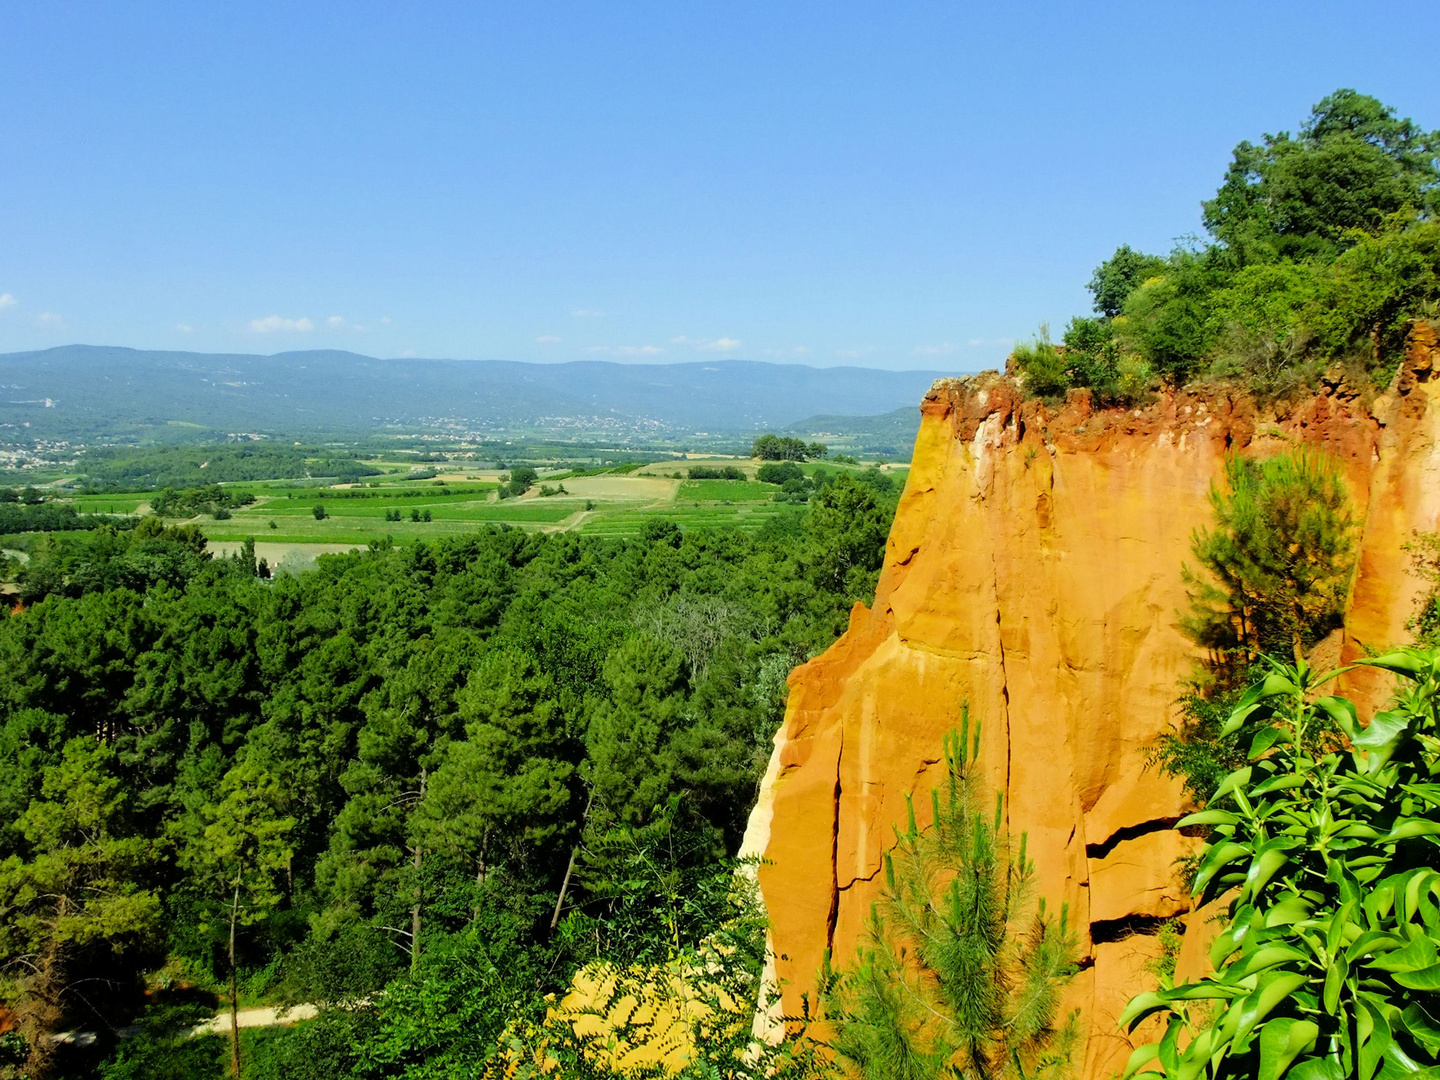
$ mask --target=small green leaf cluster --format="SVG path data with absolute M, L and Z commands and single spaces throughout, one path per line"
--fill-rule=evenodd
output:
M 1097 405 L 1131 405 L 1144 402 L 1158 382 L 1152 364 L 1137 352 L 1123 349 L 1112 319 L 1076 317 L 1067 326 L 1061 346 L 1050 340 L 1048 327 L 1043 324 L 1035 340 L 1017 345 L 1012 355 L 1013 364 L 1025 375 L 1025 389 L 1030 395 L 1057 400 L 1072 388 L 1090 388 Z
M 1440 814 L 1440 651 L 1405 649 L 1361 663 L 1407 679 L 1393 706 L 1361 728 L 1352 702 L 1316 692 L 1340 671 L 1318 676 L 1305 662 L 1278 664 L 1244 695 L 1221 732 L 1245 746 L 1248 762 L 1225 777 L 1205 810 L 1181 820 L 1180 826 L 1208 825 L 1212 831 L 1201 855 L 1194 888 L 1204 903 L 1229 896 L 1228 920 L 1210 950 L 1214 976 L 1140 995 L 1131 1002 L 1120 1022 L 1131 1030 L 1152 1014 L 1169 1018 L 1163 1038 L 1132 1055 L 1127 1076 L 1157 1060 L 1171 1080 L 1232 1077 L 1314 1080 L 1432 1075 L 1440 1062 L 1440 874 L 1434 869 Z

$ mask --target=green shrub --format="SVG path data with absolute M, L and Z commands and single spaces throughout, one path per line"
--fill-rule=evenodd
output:
M 1371 363 L 1382 369 L 1386 378 L 1394 366 L 1411 320 L 1418 318 L 1436 319 L 1440 308 L 1440 221 L 1398 214 L 1377 234 L 1357 237 L 1355 243 L 1336 260 L 1325 279 L 1324 288 L 1309 320 L 1325 353 L 1337 357 L 1358 349 L 1371 353 Z
M 1225 461 L 1226 488 L 1213 484 L 1210 494 L 1214 525 L 1194 532 L 1191 549 L 1199 568 L 1182 567 L 1191 609 L 1180 618 L 1181 629 L 1206 652 L 1182 684 L 1179 724 L 1161 734 L 1149 750 L 1149 763 L 1184 781 L 1186 791 L 1201 803 L 1211 795 L 1223 777 L 1243 763 L 1243 752 L 1234 737 L 1222 735 L 1225 723 L 1264 656 L 1302 653 L 1339 625 L 1357 544 L 1347 496 L 1337 464 L 1316 452 L 1300 450 L 1259 462 L 1234 455 Z
M 1115 333 L 1115 324 L 1113 319 L 1076 317 L 1069 324 L 1064 335 L 1064 361 L 1070 386 L 1091 388 L 1098 404 L 1135 404 L 1143 400 L 1157 382 L 1153 367 L 1139 354 L 1123 351 Z
M 511 470 L 507 488 L 510 496 L 520 496 L 530 489 L 536 482 L 538 474 L 534 468 L 528 467 L 516 467 Z
M 1121 356 L 1116 362 L 1115 369 L 1114 392 L 1116 399 L 1125 404 L 1139 403 L 1150 393 L 1158 382 L 1158 378 L 1152 365 L 1141 357 L 1132 354 Z
M 214 1015 L 213 1009 L 195 1005 L 173 1005 L 153 1007 L 135 1025 L 131 1036 L 119 1044 L 112 1055 L 98 1067 L 99 1080 L 215 1080 L 226 1075 L 224 1042 L 219 1035 L 191 1036 L 194 1027 Z
M 1195 532 L 1191 551 L 1209 579 L 1184 567 L 1183 573 L 1190 590 L 1191 613 L 1182 619 L 1181 628 L 1198 644 L 1210 650 L 1219 664 L 1238 662 L 1246 667 L 1263 653 L 1298 656 L 1339 625 L 1356 551 L 1356 532 L 1338 463 L 1317 451 L 1303 449 L 1279 454 L 1262 462 L 1232 454 L 1225 463 L 1226 491 L 1214 484 L 1209 495 L 1216 527 Z
M 744 471 L 735 466 L 714 467 L 700 466 L 693 466 L 688 469 L 688 478 L 692 480 L 743 480 L 745 476 Z
M 1118 357 L 1118 344 L 1115 340 L 1113 322 L 1109 317 L 1090 318 L 1077 316 L 1067 325 L 1063 338 L 1065 360 L 1077 385 L 1096 387 L 1103 385 L 1109 378 Z
M 1060 397 L 1072 386 L 1069 368 L 1060 350 L 1050 341 L 1048 327 L 1042 326 L 1038 335 L 1032 342 L 1017 345 L 1012 355 L 1016 367 L 1023 373 L 1025 388 L 1028 394 L 1040 397 Z
M 1195 373 L 1213 348 L 1218 336 L 1212 314 L 1213 294 L 1224 281 L 1223 260 L 1209 252 L 1178 251 L 1172 255 L 1163 274 L 1147 280 L 1128 296 L 1122 316 L 1116 320 L 1116 330 L 1123 346 L 1145 358 L 1161 376 L 1172 382 L 1182 383 Z
M 1310 336 L 1308 325 L 1322 297 L 1326 269 L 1324 264 L 1309 262 L 1282 262 L 1247 266 L 1238 271 L 1214 296 L 1213 309 L 1218 331 L 1227 331 L 1282 340 L 1298 336 Z
M 1137 252 L 1123 244 L 1113 255 L 1096 269 L 1087 287 L 1093 298 L 1095 311 L 1107 319 L 1120 314 L 1129 295 L 1147 279 L 1161 275 L 1165 268 L 1165 259 Z
M 808 501 L 812 488 L 803 476 L 786 480 L 781 486 L 781 491 L 774 496 L 776 502 L 804 503 Z
M 316 504 L 311 510 L 316 521 L 324 520 L 328 515 L 325 506 L 322 504 Z
M 778 485 L 783 485 L 791 481 L 804 481 L 805 475 L 800 466 L 792 461 L 766 463 L 760 466 L 756 473 L 758 481 Z

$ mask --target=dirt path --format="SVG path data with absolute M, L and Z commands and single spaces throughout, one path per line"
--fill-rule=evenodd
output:
M 243 1009 L 238 1012 L 238 1024 L 240 1028 L 263 1027 L 292 1024 L 311 1019 L 318 1015 L 318 1008 L 311 1004 L 301 1004 L 281 1013 L 281 1007 L 259 1007 Z M 215 1034 L 223 1035 L 230 1031 L 231 1017 L 228 1009 L 209 1020 L 194 1027 L 191 1032 L 192 1036 Z

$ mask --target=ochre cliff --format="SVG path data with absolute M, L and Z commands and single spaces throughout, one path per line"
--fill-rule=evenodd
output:
M 1186 601 L 1180 573 L 1194 529 L 1209 522 L 1208 492 L 1229 451 L 1263 454 L 1294 443 L 1322 446 L 1342 460 L 1363 533 L 1343 640 L 1333 644 L 1348 659 L 1403 638 L 1420 587 L 1402 548 L 1415 531 L 1440 528 L 1440 379 L 1429 379 L 1438 354 L 1433 329 L 1420 325 L 1412 335 L 1404 365 L 1386 395 L 1360 395 L 1338 378 L 1296 405 L 1259 407 L 1240 391 L 1178 391 L 1136 410 L 1093 410 L 1087 392 L 1073 392 L 1060 408 L 1025 400 L 1013 382 L 996 374 L 938 382 L 926 398 L 909 480 L 897 512 L 873 608 L 856 605 L 848 631 L 831 649 L 792 673 L 789 703 L 745 848 L 765 856 L 758 875 L 768 911 L 783 1014 L 798 1017 L 827 947 L 840 965 L 849 961 L 878 885 L 877 872 L 910 793 L 926 808 L 944 736 L 966 702 L 984 725 L 983 761 L 993 785 L 1006 793 L 1011 830 L 1028 832 L 1042 896 L 1067 905 L 1082 934 L 1083 966 L 1071 989 L 1089 1034 L 1083 1076 L 1098 1080 L 1123 1067 L 1131 1045 L 1114 1025 L 1125 1000 L 1154 981 L 1144 966 L 1158 951 L 1154 925 L 1191 908 L 1173 865 L 1191 843 L 1169 828 L 1185 809 L 1178 784 L 1143 766 L 1145 748 L 1172 718 L 1178 682 L 1192 664 L 1192 648 L 1176 626 Z M 1387 688 L 1353 679 L 1347 689 L 1371 709 Z M 1192 965 L 1196 933 L 1180 959 Z

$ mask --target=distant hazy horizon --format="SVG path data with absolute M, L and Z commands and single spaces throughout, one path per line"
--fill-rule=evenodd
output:
M 0 355 L 0 441 L 28 443 L 44 439 L 99 443 L 181 423 L 193 440 L 249 431 L 308 438 L 322 432 L 349 437 L 382 431 L 423 431 L 467 438 L 623 438 L 628 442 L 701 438 L 707 446 L 824 417 L 872 418 L 871 433 L 894 452 L 894 412 L 902 409 L 917 426 L 921 400 L 944 371 L 829 367 L 727 358 L 695 363 L 623 364 L 608 360 L 547 364 L 486 359 L 375 358 L 333 350 L 313 350 L 270 355 L 72 346 Z
M 980 366 L 952 371 L 917 363 L 910 367 L 883 368 L 852 362 L 823 363 L 813 359 L 778 359 L 727 355 L 687 358 L 661 356 L 648 358 L 626 358 L 603 356 L 565 357 L 518 360 L 497 356 L 386 355 L 361 352 L 354 349 L 324 347 L 280 349 L 268 352 L 261 350 L 211 350 L 176 348 L 145 348 L 119 344 L 74 341 L 31 349 L 14 349 L 0 352 L 0 364 L 10 358 L 73 349 L 122 350 L 139 354 L 165 353 L 214 357 L 238 357 L 266 359 L 312 355 L 342 355 L 365 361 L 531 364 L 549 366 L 584 363 L 607 364 L 623 367 L 706 366 L 734 362 L 829 371 L 840 370 L 877 371 L 898 375 L 926 374 L 941 377 L 952 374 L 958 377 L 978 373 L 986 368 Z M 989 367 L 1003 367 L 1003 362 Z

